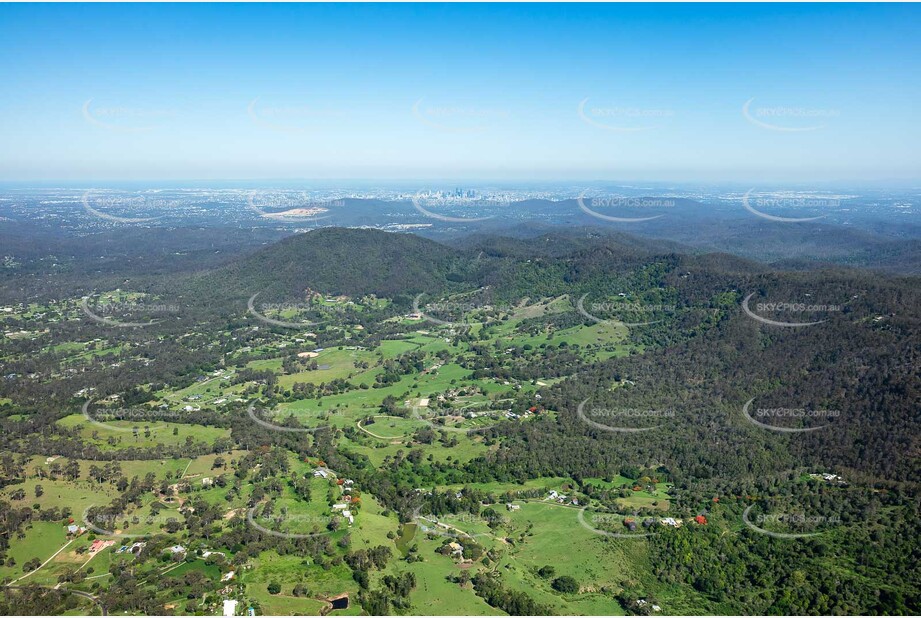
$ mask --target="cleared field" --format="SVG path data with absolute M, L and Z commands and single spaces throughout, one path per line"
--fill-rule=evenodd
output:
M 458 576 L 462 570 L 452 558 L 435 553 L 442 544 L 444 537 L 437 536 L 431 539 L 419 531 L 409 545 L 416 546 L 419 555 L 423 557 L 424 562 L 390 564 L 387 572 L 396 573 L 408 571 L 414 573 L 418 585 L 409 596 L 414 609 L 414 613 L 434 615 L 504 615 L 501 611 L 491 607 L 476 595 L 470 583 L 464 586 L 448 581 L 448 576 Z M 395 555 L 400 556 L 396 550 Z
M 11 544 L 7 556 L 14 561 L 14 566 L 10 566 L 6 563 L 0 564 L 0 578 L 13 580 L 21 577 L 27 573 L 23 569 L 24 564 L 33 559 L 37 559 L 43 563 L 47 560 L 67 543 L 66 530 L 60 522 L 35 522 L 25 530 L 25 538 Z M 56 583 L 56 575 L 46 567 L 22 579 L 18 584 L 34 583 L 41 584 Z
M 293 586 L 283 588 L 281 593 L 274 595 L 261 590 L 262 586 L 254 586 L 248 587 L 247 592 L 258 602 L 264 615 L 290 616 L 301 615 L 321 615 L 321 611 L 328 606 L 326 602 L 306 597 L 296 597 L 290 594 Z
M 158 445 L 173 446 L 185 444 L 189 437 L 195 442 L 203 442 L 211 444 L 217 439 L 229 437 L 231 431 L 227 429 L 190 424 L 154 421 L 148 422 L 144 421 L 102 420 L 97 423 L 91 422 L 80 413 L 61 418 L 57 423 L 68 428 L 78 428 L 83 439 L 105 450 L 116 450 L 126 448 L 150 448 Z
M 413 433 L 428 425 L 420 420 L 388 416 L 373 416 L 374 422 L 370 424 L 366 422 L 358 424 L 359 428 L 369 435 L 379 439 L 387 440 L 402 439 L 406 439 L 411 437 Z
M 59 480 L 28 478 L 23 483 L 9 486 L 0 491 L 0 498 L 10 502 L 18 507 L 30 507 L 35 504 L 40 505 L 42 509 L 61 508 L 69 508 L 73 517 L 78 518 L 86 508 L 92 505 L 101 505 L 106 504 L 113 500 L 119 494 L 111 484 L 85 480 L 74 482 Z M 25 498 L 21 500 L 12 500 L 10 494 L 20 488 L 25 491 Z M 42 486 L 42 496 L 36 496 L 36 486 Z
M 353 379 L 355 383 L 373 382 L 373 378 L 381 369 L 373 367 L 378 358 L 375 353 L 365 350 L 354 350 L 334 348 L 325 350 L 315 357 L 307 360 L 316 362 L 322 369 L 311 370 L 279 376 L 278 383 L 282 388 L 290 388 L 294 383 L 299 382 L 317 384 L 338 379 Z M 370 366 L 368 370 L 355 368 L 356 363 L 365 362 Z M 281 366 L 279 361 L 278 367 L 272 369 L 280 372 Z M 266 361 L 253 361 L 261 363 Z
M 623 610 L 612 597 L 596 594 L 603 587 L 617 589 L 626 581 L 634 577 L 634 564 L 645 555 L 645 542 L 640 539 L 612 539 L 594 533 L 580 525 L 577 518 L 578 509 L 559 506 L 551 503 L 521 503 L 521 510 L 508 513 L 512 522 L 511 529 L 517 544 L 507 552 L 498 570 L 509 585 L 529 593 L 538 601 L 554 607 L 557 614 L 594 614 L 623 615 Z M 567 575 L 576 579 L 582 589 L 576 595 L 562 595 L 552 590 L 549 581 L 538 576 L 536 571 L 546 565 L 554 566 L 557 576 Z M 530 533 L 524 532 L 529 525 L 533 526 Z M 573 555 L 581 556 L 579 561 L 572 560 Z
M 246 587 L 247 594 L 261 602 L 271 596 L 267 591 L 268 583 L 277 582 L 282 586 L 282 594 L 290 594 L 295 584 L 302 583 L 307 586 L 311 597 L 320 598 L 335 596 L 342 593 L 348 593 L 352 596 L 357 594 L 358 586 L 351 577 L 350 569 L 343 564 L 325 569 L 319 566 L 312 564 L 310 560 L 297 556 L 280 556 L 272 551 L 261 553 L 253 562 L 255 567 L 241 575 Z

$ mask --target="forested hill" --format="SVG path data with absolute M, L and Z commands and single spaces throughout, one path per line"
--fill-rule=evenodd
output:
M 561 327 L 574 322 L 593 323 L 574 309 L 578 299 L 590 302 L 629 293 L 635 303 L 662 308 L 649 326 L 631 329 L 630 339 L 645 348 L 645 354 L 596 363 L 551 390 L 553 405 L 561 411 L 557 422 L 508 428 L 512 433 L 523 432 L 520 451 L 511 440 L 499 460 L 488 463 L 492 470 L 518 477 L 579 472 L 585 475 L 602 474 L 613 449 L 647 453 L 649 460 L 668 462 L 687 475 L 717 476 L 769 471 L 779 462 L 845 467 L 857 473 L 894 480 L 919 480 L 917 452 L 919 389 L 917 377 L 921 296 L 916 278 L 888 278 L 853 269 L 777 273 L 764 265 L 727 254 L 685 255 L 666 250 L 656 253 L 654 244 L 625 237 L 576 232 L 523 239 L 479 236 L 453 248 L 417 236 L 368 230 L 324 229 L 288 238 L 209 275 L 209 286 L 238 291 L 241 298 L 264 289 L 289 297 L 301 296 L 306 288 L 332 294 L 374 294 L 404 298 L 422 292 L 433 295 L 480 290 L 490 302 L 514 303 L 526 298 L 564 297 L 574 310 L 555 318 Z M 681 411 L 667 434 L 644 434 L 642 444 L 593 431 L 574 417 L 576 403 L 587 397 L 599 397 L 626 406 L 674 407 Z M 740 407 L 753 397 L 757 407 L 832 409 L 840 413 L 830 429 L 797 436 L 758 430 L 745 422 Z M 829 306 L 830 310 L 787 315 L 762 310 L 765 319 L 819 322 L 811 327 L 778 327 L 746 315 L 741 303 L 751 293 L 753 313 L 761 302 Z M 635 385 L 609 393 L 612 376 L 628 377 Z M 570 460 L 576 444 L 587 451 L 580 462 Z
M 519 277 L 529 264 L 538 264 L 561 275 L 547 274 L 545 283 L 566 287 L 583 271 L 598 272 L 605 269 L 628 271 L 666 255 L 677 256 L 681 248 L 673 243 L 651 241 L 624 234 L 601 234 L 594 230 L 583 229 L 549 233 L 527 239 L 505 236 L 473 235 L 445 244 L 411 234 L 385 232 L 371 229 L 323 228 L 286 238 L 202 276 L 201 286 L 222 294 L 237 292 L 242 295 L 252 290 L 285 295 L 300 295 L 307 288 L 331 294 L 396 296 L 438 292 L 492 285 L 496 294 L 526 292 Z M 753 272 L 765 269 L 755 262 L 727 254 L 712 253 L 693 258 L 708 269 Z
M 208 285 L 218 286 L 227 291 L 237 290 L 241 293 L 264 291 L 271 293 L 297 295 L 307 288 L 331 294 L 358 295 L 372 293 L 384 296 L 391 296 L 443 289 L 452 273 L 465 268 L 473 260 L 470 256 L 431 240 L 408 234 L 398 234 L 366 229 L 324 228 L 284 239 L 209 275 Z

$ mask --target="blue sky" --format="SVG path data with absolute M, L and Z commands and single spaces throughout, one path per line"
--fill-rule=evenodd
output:
M 915 5 L 557 5 L 385 5 L 111 5 L 4 5 L 0 16 L 0 180 L 370 179 L 802 181 L 919 179 L 921 131 L 916 110 L 921 93 L 921 8 Z

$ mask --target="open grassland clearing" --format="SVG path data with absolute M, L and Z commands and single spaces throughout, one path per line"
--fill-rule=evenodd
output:
M 409 547 L 415 547 L 418 555 L 422 557 L 424 561 L 408 563 L 397 560 L 392 560 L 385 573 L 400 573 L 408 571 L 415 575 L 417 584 L 409 597 L 416 613 L 424 613 L 434 615 L 503 615 L 500 610 L 490 607 L 483 599 L 476 595 L 471 584 L 460 585 L 447 579 L 458 575 L 467 568 L 471 573 L 480 567 L 461 567 L 454 558 L 437 553 L 447 537 L 425 534 L 419 528 L 409 543 Z M 401 557 L 400 551 L 395 551 L 395 558 Z M 462 543 L 464 539 L 456 539 Z
M 36 559 L 43 563 L 49 559 L 69 541 L 66 535 L 66 529 L 61 522 L 34 522 L 24 530 L 25 537 L 11 544 L 8 554 L 7 563 L 0 564 L 0 578 L 14 580 L 20 578 L 28 572 L 23 570 L 23 565 L 31 560 Z M 29 575 L 17 584 L 33 583 L 44 584 L 57 583 L 55 569 L 46 570 L 41 569 Z M 8 564 L 10 557 L 14 563 L 13 567 Z
M 279 555 L 273 551 L 265 551 L 252 561 L 253 568 L 245 570 L 240 579 L 245 584 L 247 596 L 257 600 L 261 603 L 272 596 L 267 589 L 268 584 L 275 582 L 281 584 L 282 594 L 291 595 L 294 586 L 300 583 L 306 585 L 309 591 L 309 597 L 316 599 L 323 599 L 347 593 L 354 599 L 358 591 L 358 586 L 351 577 L 351 572 L 345 564 L 333 565 L 325 568 L 315 564 L 309 559 L 294 555 Z
M 357 442 L 347 437 L 342 438 L 341 445 L 344 450 L 360 453 L 368 457 L 372 464 L 380 467 L 386 457 L 395 457 L 400 450 L 405 451 L 408 447 L 421 449 L 426 460 L 431 455 L 434 461 L 443 463 L 449 461 L 466 462 L 486 453 L 488 449 L 476 435 L 469 437 L 463 434 L 456 434 L 458 444 L 451 447 L 442 446 L 438 441 L 430 445 L 414 443 L 410 444 L 391 440 L 381 440 L 362 433 L 361 442 Z
M 68 481 L 62 479 L 54 480 L 31 477 L 26 479 L 21 483 L 7 486 L 0 493 L 2 499 L 10 501 L 15 505 L 32 507 L 35 503 L 43 509 L 62 508 L 70 508 L 73 518 L 79 518 L 84 510 L 90 506 L 106 504 L 118 496 L 118 492 L 114 486 L 108 483 L 99 483 L 89 480 Z M 25 493 L 25 498 L 21 500 L 11 500 L 11 494 L 21 488 Z M 42 487 L 41 496 L 36 496 L 36 486 Z
M 150 448 L 158 445 L 173 446 L 185 444 L 190 437 L 193 442 L 212 444 L 217 440 L 229 438 L 231 430 L 201 425 L 159 421 L 111 420 L 105 417 L 104 412 L 96 411 L 93 419 L 100 419 L 92 422 L 81 414 L 70 415 L 59 420 L 61 427 L 78 428 L 84 440 L 94 444 L 104 450 L 117 450 L 127 448 Z

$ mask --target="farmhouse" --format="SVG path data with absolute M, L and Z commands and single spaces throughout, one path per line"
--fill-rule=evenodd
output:
M 115 540 L 95 540 L 91 545 L 88 551 L 89 555 L 94 555 L 108 547 L 115 544 Z

